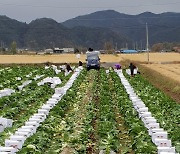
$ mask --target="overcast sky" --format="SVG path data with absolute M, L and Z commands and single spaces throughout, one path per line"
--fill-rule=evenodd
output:
M 33 20 L 39 18 L 45 17 L 52 18 L 59 22 L 62 22 L 69 19 L 76 17 L 76 16 L 88 14 L 96 11 L 105 10 L 112 9 L 110 10 L 115 10 L 121 13 L 132 14 L 138 14 L 143 12 L 150 11 L 154 13 L 171 12 L 180 12 L 180 0 L 0 0 L 0 15 L 5 15 L 11 18 L 19 20 L 19 21 L 28 22 L 28 23 Z

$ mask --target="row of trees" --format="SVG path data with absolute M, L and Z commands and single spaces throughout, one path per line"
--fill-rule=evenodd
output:
M 174 47 L 180 47 L 180 43 L 169 43 L 165 42 L 167 43 L 158 43 L 153 45 L 151 50 L 157 52 L 165 51 L 169 52 L 170 51 L 174 51 Z
M 157 43 L 152 46 L 151 51 L 154 52 L 163 52 L 161 51 L 168 52 L 175 51 L 174 48 L 176 47 L 180 47 L 180 43 L 170 43 L 167 42 L 163 43 Z M 104 45 L 104 51 L 108 54 L 116 53 L 115 52 L 117 47 L 114 47 L 113 43 L 111 42 L 105 42 Z M 76 52 L 83 52 L 87 51 L 87 48 L 81 47 L 77 47 Z
M 174 47 L 180 47 L 180 43 L 170 43 L 166 42 L 164 43 L 157 43 L 152 46 L 151 51 L 158 52 L 167 51 L 165 52 L 174 51 Z M 8 51 L 5 50 L 5 48 L 0 47 L 0 51 L 4 53 L 7 52 L 5 53 L 16 54 L 17 52 L 17 45 L 16 41 L 13 41 L 10 45 L 10 47 Z M 116 48 L 115 50 L 113 43 L 109 41 L 110 42 L 105 42 L 104 45 L 104 51 L 108 54 L 116 53 L 115 52 Z M 88 47 L 87 48 L 82 46 L 76 46 L 75 49 L 75 53 L 84 53 L 86 52 Z
M 14 41 L 10 44 L 10 48 L 7 50 L 3 47 L 1 45 L 0 50 L 0 52 L 4 53 L 8 53 L 15 54 L 17 53 L 17 45 L 16 41 Z

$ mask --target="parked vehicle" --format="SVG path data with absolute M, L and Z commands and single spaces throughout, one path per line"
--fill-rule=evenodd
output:
M 87 70 L 94 69 L 95 69 L 99 70 L 100 68 L 100 63 L 99 52 L 97 51 L 93 51 L 89 52 L 90 51 L 86 52 L 87 57 L 86 61 L 88 62 L 86 64 Z

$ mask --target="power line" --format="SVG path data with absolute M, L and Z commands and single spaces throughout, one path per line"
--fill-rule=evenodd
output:
M 82 7 L 78 6 L 51 6 L 47 5 L 49 6 L 45 5 L 36 5 L 20 4 L 14 4 L 10 3 L 12 4 L 8 3 L 10 4 L 4 3 L 0 3 L 1 5 L 8 6 L 14 6 L 27 7 L 31 7 L 46 8 L 51 8 L 66 9 L 88 9 L 93 8 L 91 9 L 96 8 L 96 9 L 99 8 L 106 8 L 110 9 L 114 8 L 133 7 L 138 7 L 155 6 L 153 5 L 157 6 L 166 5 L 171 5 L 180 4 L 180 2 L 174 2 L 170 3 L 162 3 L 152 4 L 136 5 L 132 5 L 116 6 L 111 7 L 107 6 L 109 7 L 103 6 L 80 6 Z

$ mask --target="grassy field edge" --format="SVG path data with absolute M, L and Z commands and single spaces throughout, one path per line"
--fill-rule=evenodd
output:
M 139 65 L 138 68 L 139 68 L 142 75 L 144 77 L 152 84 L 157 88 L 161 90 L 170 97 L 178 103 L 180 103 L 180 84 L 176 81 L 165 76 L 164 76 L 158 72 L 146 67 L 147 66 Z

